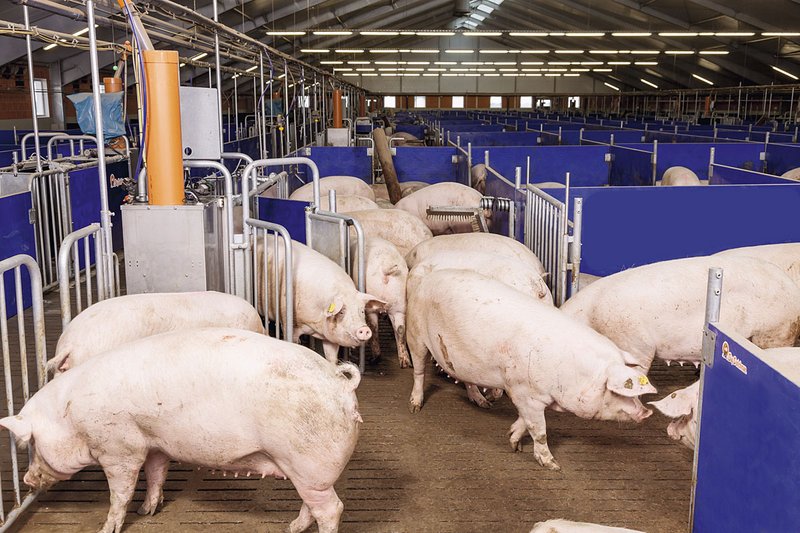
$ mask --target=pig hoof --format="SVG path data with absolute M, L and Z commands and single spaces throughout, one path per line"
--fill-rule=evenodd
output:
M 515 453 L 519 453 L 523 452 L 523 448 L 522 441 L 520 440 L 518 441 L 510 440 L 510 444 L 512 449 Z
M 416 414 L 420 411 L 422 407 L 421 403 L 416 403 L 418 402 L 410 401 L 409 404 L 409 410 L 412 414 Z
M 145 516 L 147 515 L 154 516 L 156 513 L 160 504 L 163 503 L 163 499 L 157 503 L 153 504 L 149 502 L 145 501 L 140 507 L 137 511 L 137 514 L 141 516 Z
M 550 470 L 555 471 L 560 471 L 561 469 L 560 465 L 553 459 L 549 459 L 551 460 L 543 461 L 542 466 Z
M 492 407 L 492 403 L 489 401 L 482 397 L 478 397 L 474 398 L 470 398 L 470 400 L 478 406 L 485 409 L 488 409 Z
M 411 362 L 409 358 L 407 357 L 400 357 L 399 360 L 399 365 L 401 369 L 411 367 Z

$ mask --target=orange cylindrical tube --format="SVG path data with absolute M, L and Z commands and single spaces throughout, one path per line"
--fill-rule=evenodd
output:
M 334 89 L 332 99 L 333 123 L 333 128 L 343 128 L 342 113 L 342 94 L 340 89 Z
M 113 77 L 104 77 L 103 80 L 104 85 L 105 93 L 111 93 L 122 92 L 122 79 Z
M 366 100 L 365 95 L 361 94 L 359 97 L 359 116 L 362 117 L 366 116 L 367 113 L 366 108 Z
M 182 163 L 182 147 L 178 66 L 179 56 L 177 51 L 143 50 L 142 55 L 146 77 L 146 89 L 147 109 L 145 149 L 149 203 L 153 205 L 182 205 L 184 200 L 184 183 Z

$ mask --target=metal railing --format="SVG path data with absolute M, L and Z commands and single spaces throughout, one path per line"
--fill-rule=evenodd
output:
M 347 215 L 336 213 L 336 190 L 329 190 L 329 205 L 330 211 L 316 211 L 308 213 L 306 218 L 307 232 L 307 245 L 311 248 L 327 257 L 339 265 L 352 278 L 352 264 L 350 253 L 352 243 L 349 227 L 353 227 L 356 237 L 357 263 L 357 272 L 356 287 L 361 293 L 366 293 L 366 241 L 363 229 L 357 220 Z M 361 372 L 365 372 L 366 355 L 364 342 L 359 346 L 359 367 Z M 315 235 L 319 235 L 321 239 L 314 239 Z
M 21 400 L 20 405 L 25 405 L 32 393 L 44 386 L 47 380 L 45 365 L 47 356 L 46 351 L 45 325 L 43 305 L 43 289 L 41 273 L 35 259 L 30 256 L 21 254 L 0 261 L 0 342 L 2 349 L 5 398 L 7 416 L 14 416 L 18 411 L 15 406 L 17 401 Z M 16 442 L 13 435 L 9 433 L 9 449 L 10 455 L 13 497 L 11 510 L 6 512 L 6 496 L 0 488 L 0 532 L 8 531 L 19 516 L 38 496 L 38 492 L 30 492 L 23 497 L 20 485 L 20 464 Z M 28 271 L 30 282 L 30 295 L 32 306 L 33 354 L 36 371 L 36 390 L 31 391 L 29 375 L 28 341 L 26 333 L 22 271 L 23 267 Z M 12 343 L 9 327 L 8 311 L 6 301 L 5 273 L 13 272 L 17 327 L 16 343 Z M 12 375 L 12 346 L 19 358 L 20 368 L 19 376 Z M 29 447 L 28 460 L 32 451 Z M 5 486 L 0 479 L 0 487 Z
M 57 282 L 55 261 L 59 245 L 72 230 L 70 193 L 68 183 L 68 173 L 51 169 L 51 171 L 33 174 L 31 183 L 32 205 L 33 209 L 31 222 L 35 225 L 37 254 L 45 287 L 51 287 Z
M 548 275 L 548 284 L 554 296 L 556 305 L 561 306 L 569 296 L 577 292 L 580 269 L 582 218 L 582 198 L 574 198 L 573 221 L 569 221 L 567 206 L 569 199 L 569 174 L 567 174 L 567 185 L 565 202 L 561 202 L 535 186 L 528 185 L 525 212 L 525 244 L 541 261 Z
M 70 288 L 72 278 L 76 307 L 76 316 L 84 309 L 82 287 L 82 276 L 84 280 L 83 287 L 85 290 L 85 308 L 93 304 L 91 247 L 90 239 L 95 239 L 93 244 L 95 263 L 96 293 L 95 301 L 101 301 L 107 298 L 105 279 L 106 273 L 103 267 L 102 254 L 102 248 L 101 227 L 99 223 L 95 223 L 75 231 L 66 236 L 58 252 L 58 277 L 62 324 L 62 330 L 68 325 L 72 317 L 72 294 Z M 118 276 L 118 259 L 114 264 Z M 83 255 L 83 268 L 81 268 L 81 251 Z M 115 286 L 119 287 L 118 279 Z M 82 251 L 80 241 L 83 241 Z
M 248 233 L 253 244 L 250 250 L 250 259 L 253 264 L 251 284 L 253 288 L 253 297 L 251 302 L 265 319 L 265 330 L 269 336 L 269 319 L 274 320 L 274 336 L 280 339 L 282 330 L 284 341 L 294 342 L 294 287 L 292 241 L 288 230 L 280 225 L 250 218 L 245 221 L 244 231 Z M 283 270 L 283 280 L 280 279 L 281 265 Z M 282 247 L 278 244 L 279 236 L 282 241 Z

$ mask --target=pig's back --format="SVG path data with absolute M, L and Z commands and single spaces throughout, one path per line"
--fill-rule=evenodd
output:
M 115 425 L 139 428 L 149 447 L 159 447 L 174 459 L 203 465 L 209 463 L 209 457 L 242 454 L 264 449 L 279 458 L 286 443 L 294 443 L 310 457 L 321 457 L 347 442 L 357 429 L 358 411 L 354 389 L 359 379 L 357 369 L 351 379 L 340 374 L 341 367 L 335 367 L 308 349 L 251 332 L 226 328 L 201 328 L 149 337 L 108 352 L 67 373 L 51 384 L 69 397 L 69 417 L 74 425 L 95 438 L 108 438 L 107 422 L 112 419 Z M 323 451 L 314 440 L 315 436 L 325 436 Z M 228 449 L 235 441 L 237 450 Z M 135 442 L 134 430 L 129 437 Z
M 199 327 L 234 327 L 263 333 L 263 326 L 257 311 L 244 300 L 235 296 L 213 291 L 182 293 L 161 293 L 126 295 L 97 302 L 76 316 L 65 329 L 56 348 L 56 359 L 70 358 L 72 367 L 95 355 L 144 337 L 175 330 Z
M 375 200 L 375 194 L 371 186 L 364 181 L 356 177 L 348 176 L 329 176 L 320 179 L 319 183 L 320 191 L 320 196 L 326 196 L 330 190 L 336 190 L 338 195 L 354 195 L 363 197 L 373 201 Z M 313 182 L 310 182 L 295 190 L 290 196 L 291 200 L 313 201 Z
M 420 219 L 406 211 L 394 209 L 373 209 L 351 212 L 347 214 L 356 219 L 361 225 L 367 238 L 378 237 L 388 241 L 396 246 L 400 253 L 404 255 L 416 245 L 432 237 L 432 233 Z
M 537 257 L 523 244 L 511 238 L 496 234 L 479 232 L 453 235 L 441 235 L 419 244 L 407 254 L 406 258 L 409 268 L 430 257 L 442 253 L 479 252 L 513 256 L 535 270 L 540 274 L 544 272 L 544 267 Z
M 774 264 L 783 269 L 796 284 L 800 285 L 800 243 L 783 243 L 777 244 L 745 247 L 730 249 L 717 253 L 716 256 L 723 257 L 750 257 L 763 260 Z

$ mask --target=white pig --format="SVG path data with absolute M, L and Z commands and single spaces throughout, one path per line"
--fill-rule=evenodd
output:
M 642 531 L 621 527 L 602 526 L 598 524 L 590 524 L 587 522 L 573 522 L 570 520 L 549 520 L 546 522 L 539 522 L 534 525 L 530 533 L 645 533 Z
M 573 296 L 562 306 L 562 310 L 595 329 L 615 342 L 618 346 L 636 357 L 638 366 L 646 372 L 656 356 L 667 361 L 699 363 L 704 323 L 708 273 L 710 267 L 720 267 L 724 269 L 723 289 L 720 322 L 738 332 L 762 348 L 792 345 L 800 332 L 800 288 L 778 267 L 770 263 L 747 257 L 729 257 L 711 256 L 672 260 L 633 268 L 599 279 Z
M 553 305 L 553 299 L 549 289 L 539 273 L 512 256 L 492 254 L 471 250 L 461 250 L 457 254 L 447 251 L 435 254 L 416 264 L 409 274 L 407 286 L 408 295 L 414 292 L 425 277 L 434 271 L 451 269 L 472 271 L 503 283 L 548 305 Z M 493 401 L 502 397 L 503 390 L 491 390 L 488 398 L 483 395 L 478 386 L 473 383 L 465 383 L 468 396 L 472 402 L 483 408 L 490 408 Z
M 385 239 L 395 245 L 400 253 L 405 256 L 410 250 L 420 243 L 431 238 L 432 234 L 428 228 L 419 218 L 404 211 L 393 209 L 375 209 L 351 212 L 347 214 L 356 219 L 361 225 L 367 238 L 377 237 Z
M 536 523 L 530 533 L 644 533 L 640 531 L 624 528 L 606 526 L 582 522 L 575 522 L 559 519 Z
M 353 195 L 337 195 L 336 200 L 336 211 L 339 213 L 348 213 L 352 211 L 355 211 L 380 208 L 377 203 L 367 198 Z M 329 211 L 329 199 L 327 195 L 321 197 L 319 209 L 325 211 Z
M 134 294 L 112 298 L 93 304 L 75 317 L 64 330 L 56 347 L 55 356 L 48 361 L 47 370 L 56 374 L 63 372 L 84 362 L 95 355 L 137 339 L 169 331 L 208 326 L 231 327 L 264 333 L 262 321 L 255 309 L 245 300 L 239 297 L 218 292 L 203 292 Z
M 460 249 L 458 253 L 448 250 L 430 255 L 415 265 L 409 274 L 407 290 L 409 294 L 415 291 L 419 284 L 430 272 L 447 269 L 458 269 L 469 270 L 499 281 L 548 305 L 553 305 L 552 295 L 546 283 L 539 272 L 534 268 L 513 256 L 487 252 L 479 249 Z
M 330 176 L 319 179 L 320 196 L 327 196 L 329 190 L 334 189 L 338 195 L 352 195 L 359 196 L 375 201 L 375 196 L 371 187 L 363 180 L 356 177 L 348 176 Z M 289 199 L 312 202 L 313 200 L 313 182 L 309 182 L 295 190 L 290 196 Z
M 698 380 L 690 386 L 677 390 L 657 401 L 647 402 L 657 408 L 659 412 L 674 420 L 668 425 L 667 430 L 669 437 L 679 442 L 690 449 L 694 449 L 696 444 L 697 424 L 696 418 L 699 395 L 699 389 L 700 381 Z
M 405 257 L 409 268 L 413 268 L 416 264 L 434 255 L 445 253 L 459 254 L 471 251 L 478 251 L 503 256 L 512 256 L 541 276 L 546 277 L 545 269 L 535 254 L 523 244 L 509 237 L 490 233 L 468 233 L 455 235 L 442 235 L 422 242 L 412 249 Z
M 554 470 L 560 469 L 547 446 L 545 408 L 571 412 L 582 418 L 639 422 L 652 414 L 638 399 L 639 395 L 657 392 L 644 374 L 626 366 L 629 356 L 604 337 L 553 307 L 546 305 L 499 282 L 466 270 L 441 270 L 428 275 L 415 292 L 409 295 L 407 339 L 414 368 L 414 384 L 409 405 L 412 413 L 419 412 L 423 403 L 425 365 L 430 351 L 438 364 L 456 379 L 490 388 L 504 389 L 517 409 L 520 417 L 511 425 L 510 442 L 513 450 L 521 450 L 521 440 L 528 431 L 534 441 L 534 456 L 541 465 Z
M 744 247 L 731 249 L 720 252 L 714 255 L 725 257 L 751 257 L 772 263 L 783 269 L 796 284 L 800 285 L 800 243 L 783 243 L 781 244 L 774 244 Z
M 462 220 L 440 220 L 428 218 L 427 211 L 428 207 L 446 206 L 479 207 L 482 197 L 481 193 L 462 184 L 449 182 L 443 182 L 428 186 L 403 198 L 395 204 L 396 209 L 408 212 L 420 218 L 431 231 L 435 235 L 454 233 L 468 233 L 473 231 L 471 222 Z M 489 218 L 485 212 L 484 216 Z
M 787 171 L 783 173 L 780 177 L 796 181 L 800 181 L 800 167 L 796 168 L 794 168 Z
M 473 166 L 470 170 L 471 176 L 471 183 L 472 187 L 482 195 L 485 195 L 487 174 L 488 172 L 485 165 L 481 163 Z
M 405 182 L 399 182 L 402 194 L 401 198 L 428 186 L 428 183 L 419 181 L 409 181 Z M 389 194 L 385 183 L 377 183 L 372 185 L 373 192 L 375 193 L 376 201 L 381 200 L 389 201 Z
M 685 167 L 679 166 L 674 166 L 667 169 L 662 176 L 661 185 L 664 186 L 700 186 L 702 183 L 696 174 L 691 170 Z
M 339 346 L 356 347 L 370 339 L 372 334 L 366 322 L 365 310 L 380 311 L 385 307 L 385 302 L 369 294 L 359 292 L 351 279 L 340 266 L 320 253 L 297 241 L 292 241 L 294 304 L 293 328 L 294 342 L 298 342 L 301 335 L 308 335 L 322 340 L 325 357 L 333 363 L 338 359 Z M 280 281 L 281 307 L 281 322 L 286 323 L 284 270 L 285 264 L 283 245 L 278 247 L 278 277 Z M 275 256 L 273 241 L 268 241 L 268 271 L 273 273 Z M 264 309 L 263 292 L 264 281 L 262 277 L 259 282 L 259 309 Z M 275 295 L 274 278 L 270 275 L 270 294 Z M 269 317 L 274 321 L 274 305 L 269 305 Z M 263 268 L 259 268 L 259 274 L 263 277 Z M 259 258 L 258 265 L 264 260 Z
M 407 368 L 410 364 L 405 340 L 406 288 L 409 271 L 403 257 L 394 245 L 384 239 L 373 237 L 365 241 L 365 279 L 366 291 L 387 304 L 380 310 L 388 315 L 394 331 L 400 368 Z M 372 353 L 376 356 L 380 356 L 380 346 L 378 334 L 379 312 L 373 309 L 366 312 L 367 321 L 372 331 L 371 346 Z M 354 281 L 358 279 L 358 270 L 357 251 L 355 245 L 351 248 L 352 272 Z
M 246 475 L 290 479 L 304 503 L 288 531 L 298 533 L 317 523 L 320 532 L 336 533 L 343 508 L 333 486 L 348 462 L 357 441 L 360 418 L 355 390 L 360 380 L 358 369 L 349 363 L 333 367 L 306 348 L 242 330 L 226 328 L 204 328 L 169 332 L 128 343 L 90 360 L 40 389 L 15 416 L 0 419 L 0 425 L 10 430 L 20 442 L 33 443 L 33 458 L 23 481 L 35 490 L 43 490 L 91 465 L 101 465 L 107 477 L 111 495 L 111 507 L 101 533 L 120 533 L 142 466 L 147 478 L 147 492 L 139 514 L 153 514 L 163 499 L 162 490 L 170 460 Z
M 674 419 L 667 427 L 668 436 L 693 450 L 696 446 L 698 405 L 699 399 L 699 380 L 688 387 L 676 391 L 658 401 L 648 402 L 668 417 Z M 763 350 L 762 359 L 775 369 L 795 379 L 800 375 L 800 348 L 792 347 L 781 347 Z

